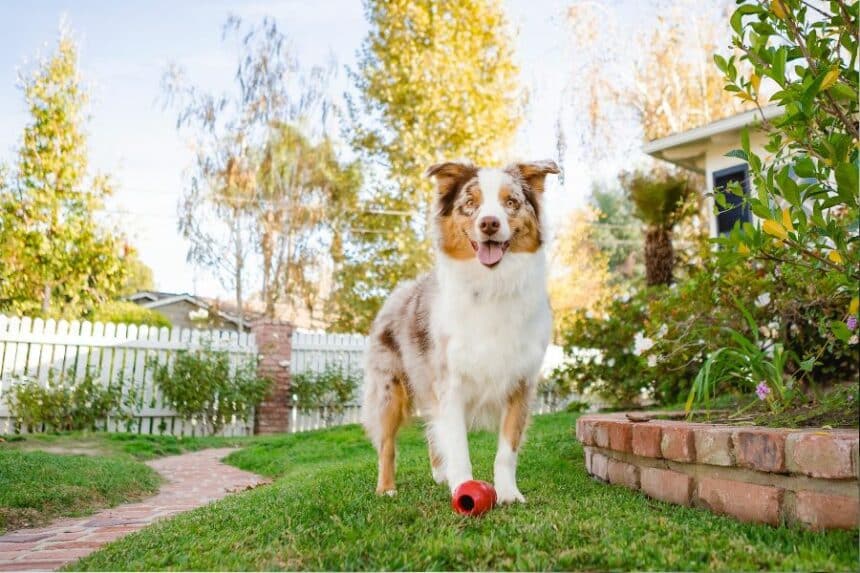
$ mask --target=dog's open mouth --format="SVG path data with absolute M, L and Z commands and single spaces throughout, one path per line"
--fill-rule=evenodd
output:
M 491 268 L 498 264 L 509 247 L 510 241 L 501 242 L 495 241 L 486 241 L 478 242 L 470 240 L 471 246 L 475 251 L 480 262 L 486 267 Z

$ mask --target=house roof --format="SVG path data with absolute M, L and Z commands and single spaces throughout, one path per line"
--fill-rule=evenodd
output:
M 762 115 L 767 119 L 783 115 L 784 109 L 776 104 L 762 108 L 761 112 L 757 109 L 747 111 L 715 121 L 705 125 L 648 142 L 643 145 L 643 152 L 656 158 L 665 160 L 698 172 L 703 172 L 704 168 L 699 159 L 704 156 L 706 146 L 714 137 L 737 131 L 760 120 Z
M 228 322 L 239 325 L 240 321 L 238 315 L 234 313 L 228 313 L 221 309 L 222 304 L 216 300 L 214 301 L 195 296 L 188 293 L 173 293 L 157 291 L 140 291 L 126 297 L 127 300 L 134 302 L 145 308 L 154 309 L 179 302 L 186 302 L 211 312 L 215 312 L 219 317 Z M 253 318 L 246 314 L 243 326 L 247 327 Z

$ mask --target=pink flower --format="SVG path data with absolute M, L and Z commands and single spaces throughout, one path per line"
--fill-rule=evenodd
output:
M 846 321 L 846 325 L 849 330 L 852 331 L 856 329 L 858 324 L 858 320 L 856 315 L 850 315 Z
M 760 400 L 764 400 L 770 395 L 771 391 L 770 387 L 764 382 L 762 382 L 757 385 L 755 392 Z

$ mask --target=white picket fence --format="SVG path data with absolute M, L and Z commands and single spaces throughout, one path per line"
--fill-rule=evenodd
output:
M 363 358 L 367 337 L 361 335 L 337 334 L 297 329 L 293 332 L 292 342 L 291 373 L 294 376 L 301 373 L 312 372 L 322 373 L 328 366 L 334 365 L 361 378 Z M 291 432 L 301 432 L 358 422 L 359 408 L 357 401 L 360 391 L 359 387 L 353 401 L 345 406 L 341 412 L 333 412 L 326 408 L 299 404 L 294 396 L 289 427 Z
M 164 400 L 152 382 L 153 358 L 159 365 L 171 361 L 177 350 L 198 348 L 205 342 L 216 350 L 228 352 L 232 369 L 245 361 L 255 359 L 257 350 L 252 336 L 245 333 L 154 327 L 83 321 L 48 320 L 0 316 L 0 434 L 12 432 L 14 426 L 4 395 L 14 383 L 24 380 L 37 380 L 44 385 L 61 378 L 68 384 L 82 380 L 89 370 L 105 387 L 122 383 L 124 397 L 133 389 L 143 398 L 132 410 L 133 422 L 129 425 L 110 418 L 103 422 L 103 429 L 110 431 L 129 431 L 148 434 L 199 435 L 202 430 L 191 423 L 183 421 Z M 228 436 L 249 434 L 253 427 L 253 416 L 246 422 L 238 420 L 224 428 L 221 433 Z
M 153 359 L 159 364 L 170 363 L 178 350 L 199 348 L 204 344 L 229 353 L 232 368 L 256 358 L 257 350 L 253 335 L 237 332 L 153 327 L 82 321 L 48 320 L 0 316 L 0 434 L 12 433 L 14 425 L 5 397 L 12 384 L 33 379 L 44 385 L 63 376 L 65 384 L 82 380 L 89 370 L 103 386 L 122 384 L 124 396 L 133 390 L 142 398 L 132 410 L 132 424 L 111 417 L 101 424 L 106 431 L 128 431 L 145 434 L 200 435 L 203 427 L 182 420 L 164 399 L 152 381 Z M 308 372 L 322 372 L 331 364 L 357 375 L 360 381 L 366 337 L 299 330 L 293 332 L 290 366 L 292 375 Z M 290 424 L 291 433 L 359 422 L 358 388 L 353 401 L 338 412 L 293 401 Z M 551 395 L 540 395 L 533 407 L 535 414 L 556 411 L 565 405 Z M 253 429 L 253 413 L 244 423 L 240 420 L 226 426 L 220 433 L 228 436 L 249 435 Z M 561 355 L 558 347 L 550 347 L 543 370 L 551 370 Z
M 312 371 L 321 373 L 330 365 L 338 365 L 343 369 L 354 373 L 361 377 L 363 356 L 367 337 L 359 335 L 345 335 L 298 330 L 293 332 L 291 370 L 292 375 Z M 360 407 L 358 401 L 361 391 L 358 387 L 353 403 L 347 404 L 341 411 L 333 411 L 325 407 L 307 407 L 298 403 L 294 397 L 289 430 L 294 433 L 359 422 Z M 567 404 L 552 394 L 540 393 L 532 407 L 533 413 L 540 414 L 556 412 Z M 541 371 L 546 375 L 564 359 L 562 349 L 557 346 L 549 346 Z

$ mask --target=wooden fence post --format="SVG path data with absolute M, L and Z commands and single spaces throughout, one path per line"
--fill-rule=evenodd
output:
M 250 326 L 259 352 L 258 375 L 273 380 L 273 386 L 269 394 L 257 407 L 254 418 L 254 434 L 267 434 L 285 432 L 289 430 L 289 416 L 291 368 L 292 325 L 287 322 L 269 319 L 259 319 Z

